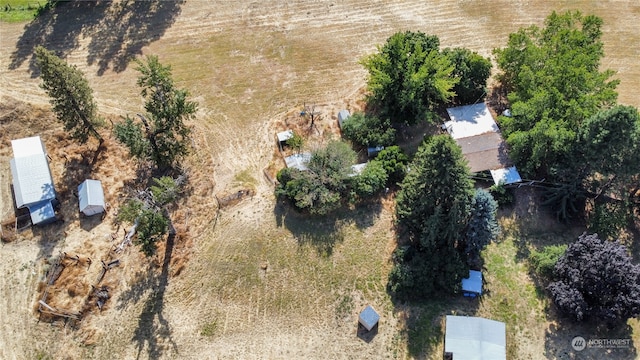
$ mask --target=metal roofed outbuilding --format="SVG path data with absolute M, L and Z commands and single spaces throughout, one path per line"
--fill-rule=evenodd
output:
M 448 315 L 446 319 L 445 346 L 445 358 L 449 357 L 455 360 L 506 360 L 506 328 L 505 323 L 478 317 L 454 316 Z
M 79 209 L 85 216 L 90 216 L 104 212 L 106 208 L 105 205 L 104 194 L 101 182 L 97 180 L 88 179 L 78 186 Z
M 10 165 L 13 181 L 13 186 L 17 208 L 22 208 L 26 207 L 30 210 L 31 220 L 33 225 L 49 222 L 55 220 L 55 215 L 52 203 L 56 196 L 55 190 L 49 166 L 45 148 L 39 136 L 13 140 L 11 140 L 14 157 L 10 161 Z

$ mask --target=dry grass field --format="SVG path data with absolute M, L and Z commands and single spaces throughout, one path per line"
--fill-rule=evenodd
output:
M 86 73 L 103 114 L 113 119 L 142 110 L 132 57 L 156 53 L 163 64 L 171 64 L 179 86 L 188 88 L 201 106 L 193 124 L 195 152 L 187 161 L 193 188 L 180 219 L 190 226 L 189 241 L 174 249 L 170 264 L 160 255 L 149 263 L 134 249 L 127 250 L 118 280 L 119 291 L 102 313 L 91 314 L 77 329 L 59 322 L 39 322 L 33 310 L 47 258 L 60 252 L 102 247 L 106 236 L 115 231 L 108 219 L 93 228 L 85 229 L 77 215 L 69 214 L 67 224 L 54 232 L 37 230 L 21 233 L 15 241 L 0 244 L 0 359 L 337 359 L 392 358 L 441 359 L 443 347 L 443 315 L 454 313 L 484 316 L 507 322 L 508 359 L 636 359 L 635 347 L 612 353 L 597 349 L 577 354 L 570 349 L 569 339 L 578 334 L 588 337 L 632 337 L 640 345 L 640 326 L 636 320 L 614 335 L 588 326 L 571 326 L 558 322 L 548 302 L 529 275 L 522 253 L 530 246 L 573 239 L 581 230 L 557 225 L 522 192 L 515 208 L 501 213 L 504 232 L 500 241 L 486 249 L 488 292 L 481 302 L 464 299 L 431 299 L 415 306 L 392 302 L 385 288 L 393 248 L 393 194 L 376 204 L 369 204 L 318 220 L 299 216 L 275 201 L 271 183 L 264 178 L 263 169 L 273 166 L 275 150 L 274 135 L 291 112 L 301 110 L 304 103 L 316 103 L 323 112 L 320 128 L 331 130 L 337 108 L 357 106 L 367 75 L 357 61 L 398 30 L 417 30 L 439 36 L 442 47 L 466 47 L 489 57 L 493 48 L 505 45 L 509 32 L 541 22 L 553 10 L 577 9 L 604 18 L 605 67 L 618 71 L 620 103 L 639 106 L 640 62 L 640 4 L 633 1 L 518 1 L 514 0 L 436 1 L 304 1 L 300 0 L 228 1 L 189 0 L 153 2 L 76 2 L 58 7 L 55 14 L 46 14 L 28 23 L 0 23 L 0 129 L 3 135 L 0 153 L 0 221 L 12 215 L 8 161 L 11 154 L 8 138 L 41 134 L 54 158 L 53 172 L 56 185 L 65 183 L 63 155 L 68 151 L 81 155 L 83 149 L 71 149 L 47 110 L 48 98 L 40 88 L 31 53 L 37 44 L 52 49 Z M 132 178 L 125 152 L 114 143 L 96 174 L 108 180 L 114 204 L 123 181 Z M 369 303 L 382 314 L 378 333 L 373 337 L 356 337 L 357 313 Z M 250 188 L 252 196 L 218 210 L 214 194 L 228 194 Z M 314 140 L 324 142 L 329 135 Z

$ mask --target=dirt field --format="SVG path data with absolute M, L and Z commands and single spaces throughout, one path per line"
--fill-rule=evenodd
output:
M 162 63 L 172 64 L 178 85 L 189 88 L 200 105 L 193 142 L 197 150 L 187 163 L 196 180 L 192 201 L 182 218 L 191 222 L 193 245 L 174 250 L 173 257 L 183 259 L 190 253 L 190 261 L 163 266 L 161 257 L 153 265 L 124 267 L 118 280 L 122 291 L 103 314 L 92 316 L 80 332 L 58 323 L 39 323 L 33 311 L 47 256 L 78 248 L 88 240 L 102 243 L 113 230 L 107 221 L 87 231 L 73 215 L 66 234 L 30 233 L 0 247 L 0 359 L 47 358 L 59 359 L 168 358 L 184 359 L 399 358 L 439 358 L 442 344 L 412 351 L 412 335 L 404 326 L 411 310 L 392 302 L 384 291 L 393 248 L 391 203 L 369 205 L 316 223 L 290 213 L 274 201 L 272 187 L 262 173 L 273 162 L 275 131 L 281 129 L 287 114 L 302 108 L 302 103 L 315 103 L 325 110 L 323 128 L 332 128 L 336 109 L 355 106 L 365 82 L 365 73 L 357 62 L 395 31 L 411 29 L 439 35 L 443 47 L 464 46 L 489 57 L 493 48 L 505 45 L 508 34 L 523 26 L 541 23 L 551 10 L 577 9 L 602 16 L 606 57 L 602 66 L 618 71 L 620 102 L 640 107 L 637 89 L 640 79 L 640 6 L 631 1 L 290 1 L 199 1 L 177 2 L 82 3 L 60 7 L 58 16 L 47 15 L 27 24 L 0 24 L 0 102 L 14 104 L 18 99 L 40 107 L 49 104 L 32 63 L 33 46 L 43 44 L 86 72 L 102 112 L 115 118 L 140 111 L 143 105 L 135 85 L 136 73 L 128 60 L 141 54 L 158 54 Z M 545 321 L 537 321 L 531 328 L 521 330 L 531 339 L 509 349 L 517 359 L 570 358 L 545 348 Z M 49 151 L 62 158 L 56 149 L 56 131 L 47 127 L 45 110 L 33 110 L 33 122 L 14 130 L 26 136 L 42 133 Z M 363 339 L 356 336 L 357 312 L 370 303 L 382 314 L 377 336 Z M 7 142 L 3 142 L 0 157 L 1 214 L 3 219 L 11 213 Z M 227 194 L 250 187 L 254 195 L 217 213 L 214 194 Z M 116 167 L 101 175 L 120 182 L 131 175 Z M 132 248 L 125 257 L 131 263 L 144 261 Z M 64 165 L 53 169 L 56 181 L 63 179 Z M 122 151 L 110 156 L 126 161 Z

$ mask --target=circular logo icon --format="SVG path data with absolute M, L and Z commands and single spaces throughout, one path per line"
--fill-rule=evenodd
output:
M 587 344 L 586 345 L 586 341 L 583 337 L 579 336 L 575 336 L 571 341 L 571 345 L 573 349 L 577 351 L 581 351 L 585 349 Z

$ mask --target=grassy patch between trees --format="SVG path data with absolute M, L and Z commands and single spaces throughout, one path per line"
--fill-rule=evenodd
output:
M 47 1 L 21 0 L 2 0 L 0 3 L 0 21 L 5 22 L 20 22 L 32 20 L 36 16 L 38 9 L 45 5 Z

